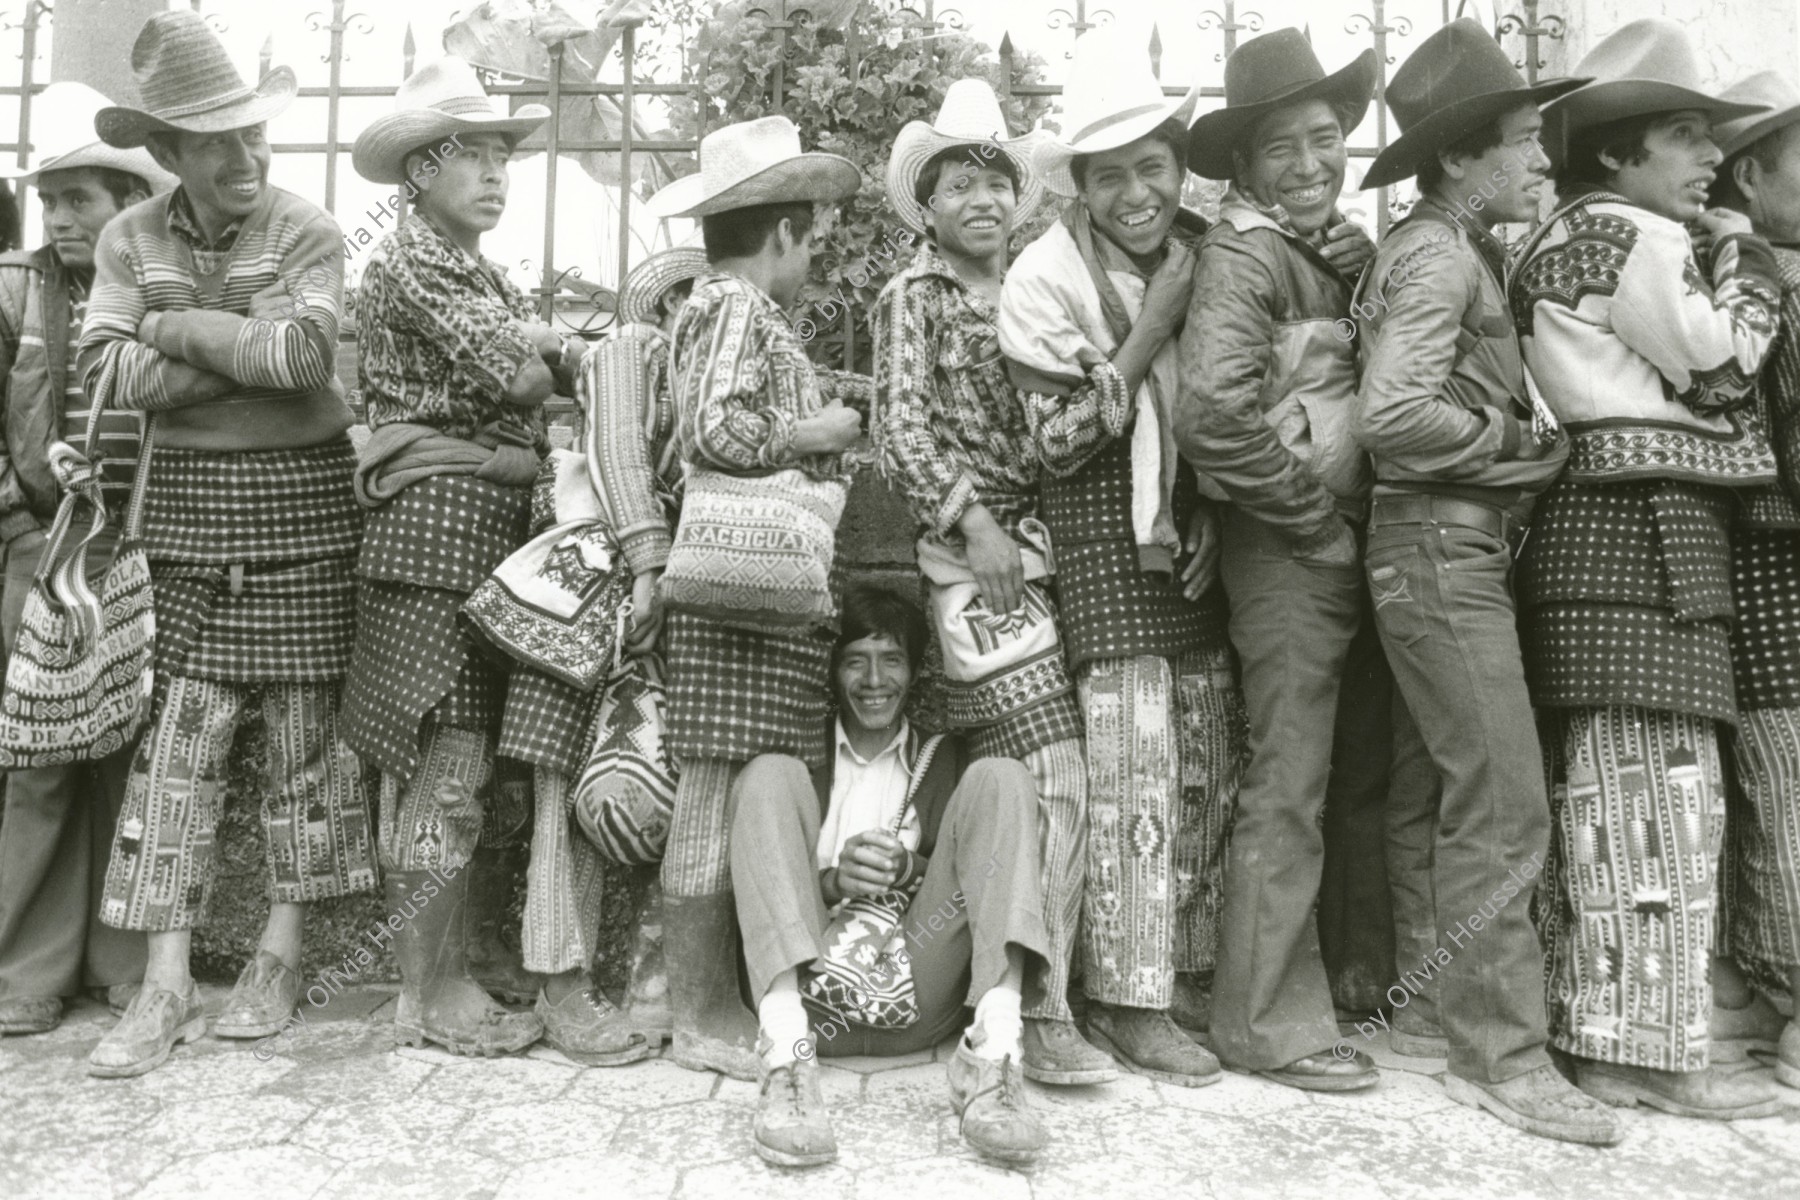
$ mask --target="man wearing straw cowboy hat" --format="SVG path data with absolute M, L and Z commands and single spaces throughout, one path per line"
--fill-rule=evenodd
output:
M 474 648 L 457 617 L 470 593 L 528 537 L 530 490 L 548 443 L 541 405 L 556 390 L 568 395 L 579 349 L 536 320 L 532 306 L 499 266 L 480 254 L 481 239 L 504 215 L 512 149 L 551 115 L 541 104 L 508 115 L 488 97 L 469 63 L 448 57 L 422 66 L 400 86 L 393 111 L 372 122 L 354 143 L 353 164 L 367 180 L 406 187 L 416 207 L 372 252 L 359 291 L 359 374 L 371 432 L 357 470 L 358 499 L 370 510 L 361 558 L 356 657 L 346 683 L 345 734 L 361 756 L 380 769 L 381 858 L 390 911 L 405 919 L 393 938 L 403 983 L 395 1014 L 395 1042 L 482 1056 L 522 1051 L 543 1032 L 539 1016 L 498 1008 L 472 978 L 464 943 L 472 902 L 471 862 L 485 819 L 504 795 L 496 783 L 496 738 L 502 715 L 505 673 Z
M 1778 301 L 1773 254 L 1742 213 L 1705 208 L 1721 155 L 1708 134 L 1711 122 L 1760 111 L 1703 91 L 1696 53 L 1679 23 L 1657 17 L 1628 23 L 1595 45 L 1573 72 L 1594 80 L 1544 106 L 1560 205 L 1519 252 L 1508 291 L 1528 370 L 1572 443 L 1566 470 L 1540 500 L 1518 568 L 1521 640 L 1550 776 L 1552 839 L 1537 913 L 1548 949 L 1552 1044 L 1572 1056 L 1578 1085 L 1601 1100 L 1715 1119 L 1768 1116 L 1780 1103 L 1757 1077 L 1712 1070 L 1710 979 L 1725 798 L 1718 725 L 1739 721 L 1731 661 L 1730 518 L 1739 496 L 1777 481 L 1777 459 L 1752 412 L 1756 375 L 1776 332 Z M 1708 274 L 1695 262 L 1688 223 L 1713 239 Z
M 1422 198 L 1384 240 L 1355 309 L 1362 321 L 1363 375 L 1354 433 L 1372 456 L 1376 479 L 1365 567 L 1388 660 L 1443 781 L 1441 807 L 1422 805 L 1410 824 L 1433 832 L 1418 841 L 1409 892 L 1425 899 L 1411 926 L 1396 921 L 1402 976 L 1442 976 L 1437 1020 L 1448 1037 L 1446 1089 L 1460 1102 L 1489 1110 L 1509 1125 L 1561 1140 L 1611 1145 L 1623 1134 L 1614 1115 L 1568 1083 L 1549 1062 L 1540 947 L 1527 908 L 1549 832 L 1549 810 L 1509 584 L 1513 556 L 1536 498 L 1564 467 L 1568 443 L 1539 400 L 1535 413 L 1504 295 L 1505 250 L 1489 231 L 1495 223 L 1534 221 L 1550 165 L 1537 141 L 1541 102 L 1585 83 L 1565 78 L 1529 87 L 1487 30 L 1465 18 L 1430 36 L 1394 75 L 1386 94 L 1404 134 L 1380 154 L 1363 181 L 1366 189 L 1417 175 Z M 1445 937 L 1440 927 L 1475 912 L 1494 914 L 1475 940 Z M 1398 1032 L 1412 1002 L 1391 1018 Z
M 1334 832 L 1380 831 L 1379 809 L 1355 800 L 1380 798 L 1344 782 L 1378 777 L 1387 755 L 1391 689 L 1367 612 L 1356 535 L 1370 487 L 1368 463 L 1349 428 L 1357 378 L 1352 344 L 1339 333 L 1352 293 L 1341 247 L 1369 244 L 1336 210 L 1347 163 L 1346 138 L 1367 109 L 1376 76 L 1372 50 L 1328 75 L 1300 30 L 1283 28 L 1245 42 L 1226 61 L 1226 105 L 1196 121 L 1189 145 L 1189 163 L 1204 177 L 1231 181 L 1216 225 L 1201 246 L 1193 300 L 1181 338 L 1183 389 L 1174 429 L 1183 454 L 1233 500 L 1222 523 L 1221 576 L 1230 604 L 1230 638 L 1240 658 L 1251 748 L 1226 864 L 1223 927 L 1211 1033 L 1222 1062 L 1304 1089 L 1341 1091 L 1375 1085 L 1374 1063 L 1362 1052 L 1333 1056 L 1338 1037 L 1315 917 L 1326 847 L 1320 809 L 1339 810 Z M 1379 859 L 1349 864 L 1360 877 Z
M 1720 970 L 1736 974 L 1733 958 L 1764 963 L 1786 975 L 1791 996 L 1800 996 L 1800 801 L 1787 748 L 1800 743 L 1800 489 L 1800 260 L 1800 88 L 1778 72 L 1758 72 L 1724 92 L 1721 100 L 1770 106 L 1766 111 L 1720 123 L 1712 133 L 1724 158 L 1713 186 L 1712 202 L 1749 215 L 1753 231 L 1771 241 L 1780 287 L 1780 328 L 1759 381 L 1759 407 L 1782 470 L 1779 485 L 1758 491 L 1740 508 L 1733 538 L 1733 591 L 1736 607 L 1732 652 L 1740 719 L 1733 745 L 1738 785 L 1747 805 L 1728 820 L 1727 847 L 1737 874 L 1725 923 L 1731 945 L 1715 947 L 1713 1037 L 1747 1037 L 1778 1049 L 1777 1079 L 1800 1089 L 1800 1014 L 1784 1022 L 1766 999 L 1738 982 L 1736 1008 L 1725 1008 Z
M 207 1028 L 188 969 L 189 933 L 204 913 L 212 882 L 228 752 L 241 719 L 260 698 L 268 734 L 268 781 L 263 810 L 272 904 L 267 928 L 214 1028 L 222 1037 L 265 1037 L 290 1018 L 298 998 L 306 903 L 375 886 L 371 831 L 359 767 L 338 732 L 339 682 L 349 661 L 354 619 L 354 560 L 362 525 L 351 489 L 350 414 L 335 372 L 341 281 L 338 225 L 320 209 L 266 183 L 270 152 L 263 125 L 293 100 L 295 76 L 283 67 L 249 87 L 197 13 L 155 14 L 139 33 L 131 55 L 144 107 L 108 107 L 94 118 L 101 139 L 120 148 L 142 146 L 182 180 L 175 192 L 136 206 L 109 223 L 97 246 L 95 283 L 77 361 L 93 404 L 149 412 L 142 525 L 156 591 L 158 710 L 134 760 L 110 865 L 102 916 L 110 925 L 150 931 L 145 988 L 89 1059 L 92 1074 L 141 1075 Z
M 909 122 L 896 140 L 886 175 L 889 201 L 910 229 L 927 237 L 908 267 L 887 284 L 874 314 L 877 401 L 872 430 L 887 473 L 899 481 L 920 527 L 919 556 L 945 661 L 951 722 L 969 728 L 972 753 L 1016 758 L 1032 769 L 1037 787 L 1050 950 L 1048 978 L 1031 980 L 1034 993 L 1024 1015 L 1024 1074 L 1043 1083 L 1102 1083 L 1117 1075 L 1111 1060 L 1081 1039 L 1067 1002 L 1068 976 L 1086 876 L 1087 786 L 1079 706 L 1066 666 L 1047 583 L 1046 539 L 1038 515 L 1038 470 L 1025 413 L 1000 357 L 995 320 L 1012 230 L 1038 207 L 1045 189 L 1029 159 L 1039 134 L 1004 140 L 1005 118 L 990 86 L 977 78 L 951 84 L 935 122 Z
M 144 149 L 120 150 L 95 139 L 93 117 L 111 101 L 82 83 L 51 84 L 40 97 L 34 165 L 0 175 L 36 184 L 50 241 L 36 251 L 0 256 L 0 536 L 6 542 L 6 583 L 0 598 L 0 636 L 10 648 L 61 496 L 47 466 L 51 442 L 66 441 L 101 466 L 110 517 L 124 512 L 139 446 L 140 415 L 126 412 L 103 414 L 96 447 L 85 445 L 90 408 L 73 361 L 93 275 L 95 241 L 112 216 L 174 183 Z M 131 754 L 123 751 L 99 763 L 13 771 L 6 779 L 5 817 L 0 820 L 0 1034 L 37 1033 L 56 1027 L 65 999 L 86 985 L 109 989 L 119 1008 L 144 971 L 144 938 L 108 927 L 99 920 L 100 891 Z M 109 558 L 102 548 L 89 553 L 97 567 Z
M 1083 973 L 1091 1007 L 1088 1035 L 1127 1069 L 1186 1087 L 1216 1082 L 1218 1062 L 1171 1021 L 1171 1008 L 1186 999 L 1186 1020 L 1205 1025 L 1198 978 L 1213 967 L 1222 844 L 1241 766 L 1242 716 L 1218 589 L 1209 589 L 1213 539 L 1209 513 L 1174 448 L 1169 418 L 1179 385 L 1175 335 L 1192 289 L 1192 238 L 1205 223 L 1179 207 L 1186 133 L 1199 88 L 1171 98 L 1158 86 L 1145 50 L 1107 28 L 1083 35 L 1064 97 L 1063 134 L 1037 151 L 1037 164 L 1049 189 L 1076 202 L 1007 271 L 999 312 L 999 338 L 1043 469 L 1043 517 L 1051 536 L 1064 636 L 1086 722 L 1089 794 Z
M 754 1016 L 741 1002 L 735 963 L 734 914 L 729 848 L 734 781 L 747 761 L 769 753 L 793 757 L 812 769 L 825 763 L 830 706 L 829 670 L 834 627 L 789 633 L 753 632 L 695 613 L 673 612 L 665 623 L 668 688 L 667 742 L 681 769 L 663 864 L 665 958 L 674 1013 L 673 1058 L 683 1066 L 764 1081 L 757 1142 L 783 1139 L 783 1130 L 815 1131 L 825 1118 L 813 1063 L 797 1061 L 793 1047 L 807 1037 L 808 1023 L 792 970 L 780 972 Z M 797 300 L 815 250 L 818 209 L 856 193 L 861 174 L 840 155 L 802 151 L 797 127 L 784 117 L 772 116 L 715 129 L 701 141 L 698 172 L 671 183 L 646 203 L 653 215 L 699 217 L 709 265 L 676 318 L 670 349 L 681 458 L 691 466 L 738 476 L 797 467 L 815 482 L 843 478 L 841 455 L 859 435 L 861 416 L 826 391 L 837 384 L 815 371 L 780 310 Z M 758 1021 L 770 1040 L 757 1054 Z

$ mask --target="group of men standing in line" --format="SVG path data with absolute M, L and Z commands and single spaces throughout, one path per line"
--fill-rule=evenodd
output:
M 54 245 L 0 265 L 6 637 L 10 643 L 58 497 L 45 456 L 104 408 L 93 457 L 121 502 L 137 474 L 158 614 L 156 712 L 136 749 L 87 767 L 12 773 L 0 835 L 0 1030 L 47 1030 L 82 984 L 112 986 L 123 1017 L 92 1054 L 95 1075 L 141 1075 L 208 1029 L 188 967 L 188 933 L 206 910 L 231 735 L 258 699 L 268 728 L 270 919 L 213 1032 L 266 1038 L 295 1012 L 306 902 L 385 886 L 402 978 L 395 1037 L 485 1055 L 547 1041 L 580 1062 L 618 1066 L 653 1054 L 763 1083 L 755 1147 L 768 1162 L 812 1166 L 837 1153 L 814 1055 L 908 1052 L 965 1028 L 947 1072 L 965 1138 L 1001 1162 L 1029 1162 L 1048 1140 L 1019 1077 L 1054 1086 L 1106 1083 L 1122 1068 L 1190 1088 L 1234 1069 L 1313 1091 L 1374 1087 L 1374 1061 L 1340 1038 L 1315 925 L 1334 755 L 1392 751 L 1385 840 L 1402 962 L 1440 987 L 1392 1016 L 1396 1050 L 1447 1056 L 1450 1096 L 1536 1135 L 1604 1146 L 1623 1136 L 1613 1105 L 1731 1120 L 1776 1111 L 1765 1081 L 1712 1069 L 1715 1041 L 1759 1044 L 1800 1087 L 1800 1036 L 1730 959 L 1800 978 L 1800 251 L 1800 90 L 1768 73 L 1713 96 L 1674 22 L 1634 20 L 1598 43 L 1570 77 L 1528 86 L 1484 29 L 1459 19 L 1424 41 L 1386 88 L 1400 130 L 1363 184 L 1416 180 L 1420 201 L 1377 247 L 1338 211 L 1348 148 L 1376 84 L 1372 51 L 1328 73 L 1296 29 L 1255 37 L 1229 56 L 1222 109 L 1162 93 L 1144 53 L 1102 29 L 1080 38 L 1057 133 L 1013 137 L 987 84 L 963 79 L 895 141 L 887 200 L 923 242 L 878 301 L 874 379 L 814 368 L 782 312 L 799 300 L 829 207 L 859 190 L 861 172 L 773 116 L 708 133 L 696 172 L 651 197 L 651 212 L 700 220 L 705 248 L 654 256 L 623 283 L 619 332 L 591 348 L 540 323 L 479 242 L 504 213 L 508 157 L 550 110 L 498 111 L 460 60 L 421 67 L 354 147 L 359 174 L 408 189 L 414 210 L 371 254 L 358 299 L 359 374 L 371 438 L 357 450 L 336 371 L 342 233 L 321 209 L 269 185 L 264 123 L 295 95 L 285 67 L 249 87 L 196 15 L 153 16 L 132 51 L 142 108 L 68 93 L 95 133 L 34 169 Z M 657 894 L 639 922 L 631 995 L 617 1007 L 592 980 L 604 864 L 568 812 L 597 698 L 551 673 L 496 665 L 458 623 L 470 594 L 551 519 L 533 508 L 552 393 L 581 402 L 595 509 L 629 578 L 628 650 L 666 664 L 666 743 L 680 766 Z M 880 464 L 915 514 L 926 604 L 834 581 L 839 621 L 782 635 L 660 603 L 686 471 L 843 480 L 866 416 Z M 921 1015 L 905 1029 L 851 1029 L 802 991 L 839 902 L 897 889 L 934 923 L 902 921 Z M 532 1012 L 497 1005 L 469 971 L 470 864 L 532 823 L 524 939 Z M 941 648 L 951 736 L 914 731 L 905 704 L 930 639 Z M 1229 184 L 1213 224 L 1179 205 L 1187 171 Z M 1011 236 L 1052 193 L 1060 216 L 1009 263 Z M 1536 225 L 1510 262 L 1495 225 Z M 380 772 L 372 805 L 357 760 Z

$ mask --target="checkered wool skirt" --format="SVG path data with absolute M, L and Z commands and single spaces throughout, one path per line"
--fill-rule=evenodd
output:
M 832 706 L 829 687 L 830 656 L 836 633 L 828 630 L 782 636 L 744 631 L 693 614 L 671 613 L 665 625 L 668 743 L 676 759 L 711 758 L 740 763 L 767 752 L 796 756 L 810 768 L 824 764 Z

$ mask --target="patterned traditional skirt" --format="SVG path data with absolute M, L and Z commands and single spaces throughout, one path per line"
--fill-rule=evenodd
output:
M 836 633 L 828 630 L 785 636 L 748 632 L 691 614 L 671 613 L 665 625 L 669 747 L 676 759 L 714 758 L 741 763 L 763 753 L 791 754 L 811 768 L 824 764 L 832 705 L 829 684 L 830 656 Z
M 507 683 L 498 754 L 572 776 L 583 770 L 587 748 L 583 736 L 589 720 L 604 693 L 604 686 L 588 693 L 530 667 L 515 665 Z
M 1618 706 L 1559 710 L 1542 714 L 1541 727 L 1550 775 L 1554 837 L 1536 910 L 1548 958 L 1547 1000 L 1556 1047 L 1593 1060 L 1688 1072 L 1707 1068 L 1712 994 L 1709 972 L 1714 940 L 1718 868 L 1725 823 L 1722 767 L 1715 723 L 1709 717 Z
M 1800 967 L 1800 707 L 1745 709 L 1733 745 L 1737 787 L 1728 821 L 1729 843 L 1727 873 L 1728 930 L 1732 952 L 1741 961 L 1767 966 L 1780 975 Z

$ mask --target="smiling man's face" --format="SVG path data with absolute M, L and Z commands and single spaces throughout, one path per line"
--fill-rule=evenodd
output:
M 888 730 L 897 725 L 903 713 L 912 678 L 911 662 L 905 647 L 891 635 L 879 634 L 852 641 L 839 650 L 835 671 L 840 703 L 839 714 L 847 732 Z
M 1158 137 L 1146 136 L 1119 148 L 1084 156 L 1079 192 L 1093 222 L 1105 236 L 1129 254 L 1140 258 L 1155 254 L 1169 237 L 1178 211 L 1183 171 L 1172 148 Z
M 1249 141 L 1248 149 L 1237 156 L 1237 180 L 1262 206 L 1284 208 L 1298 233 L 1308 236 L 1325 227 L 1342 190 L 1347 162 L 1347 146 L 1337 115 L 1324 100 L 1309 100 L 1277 109 L 1258 124 Z

